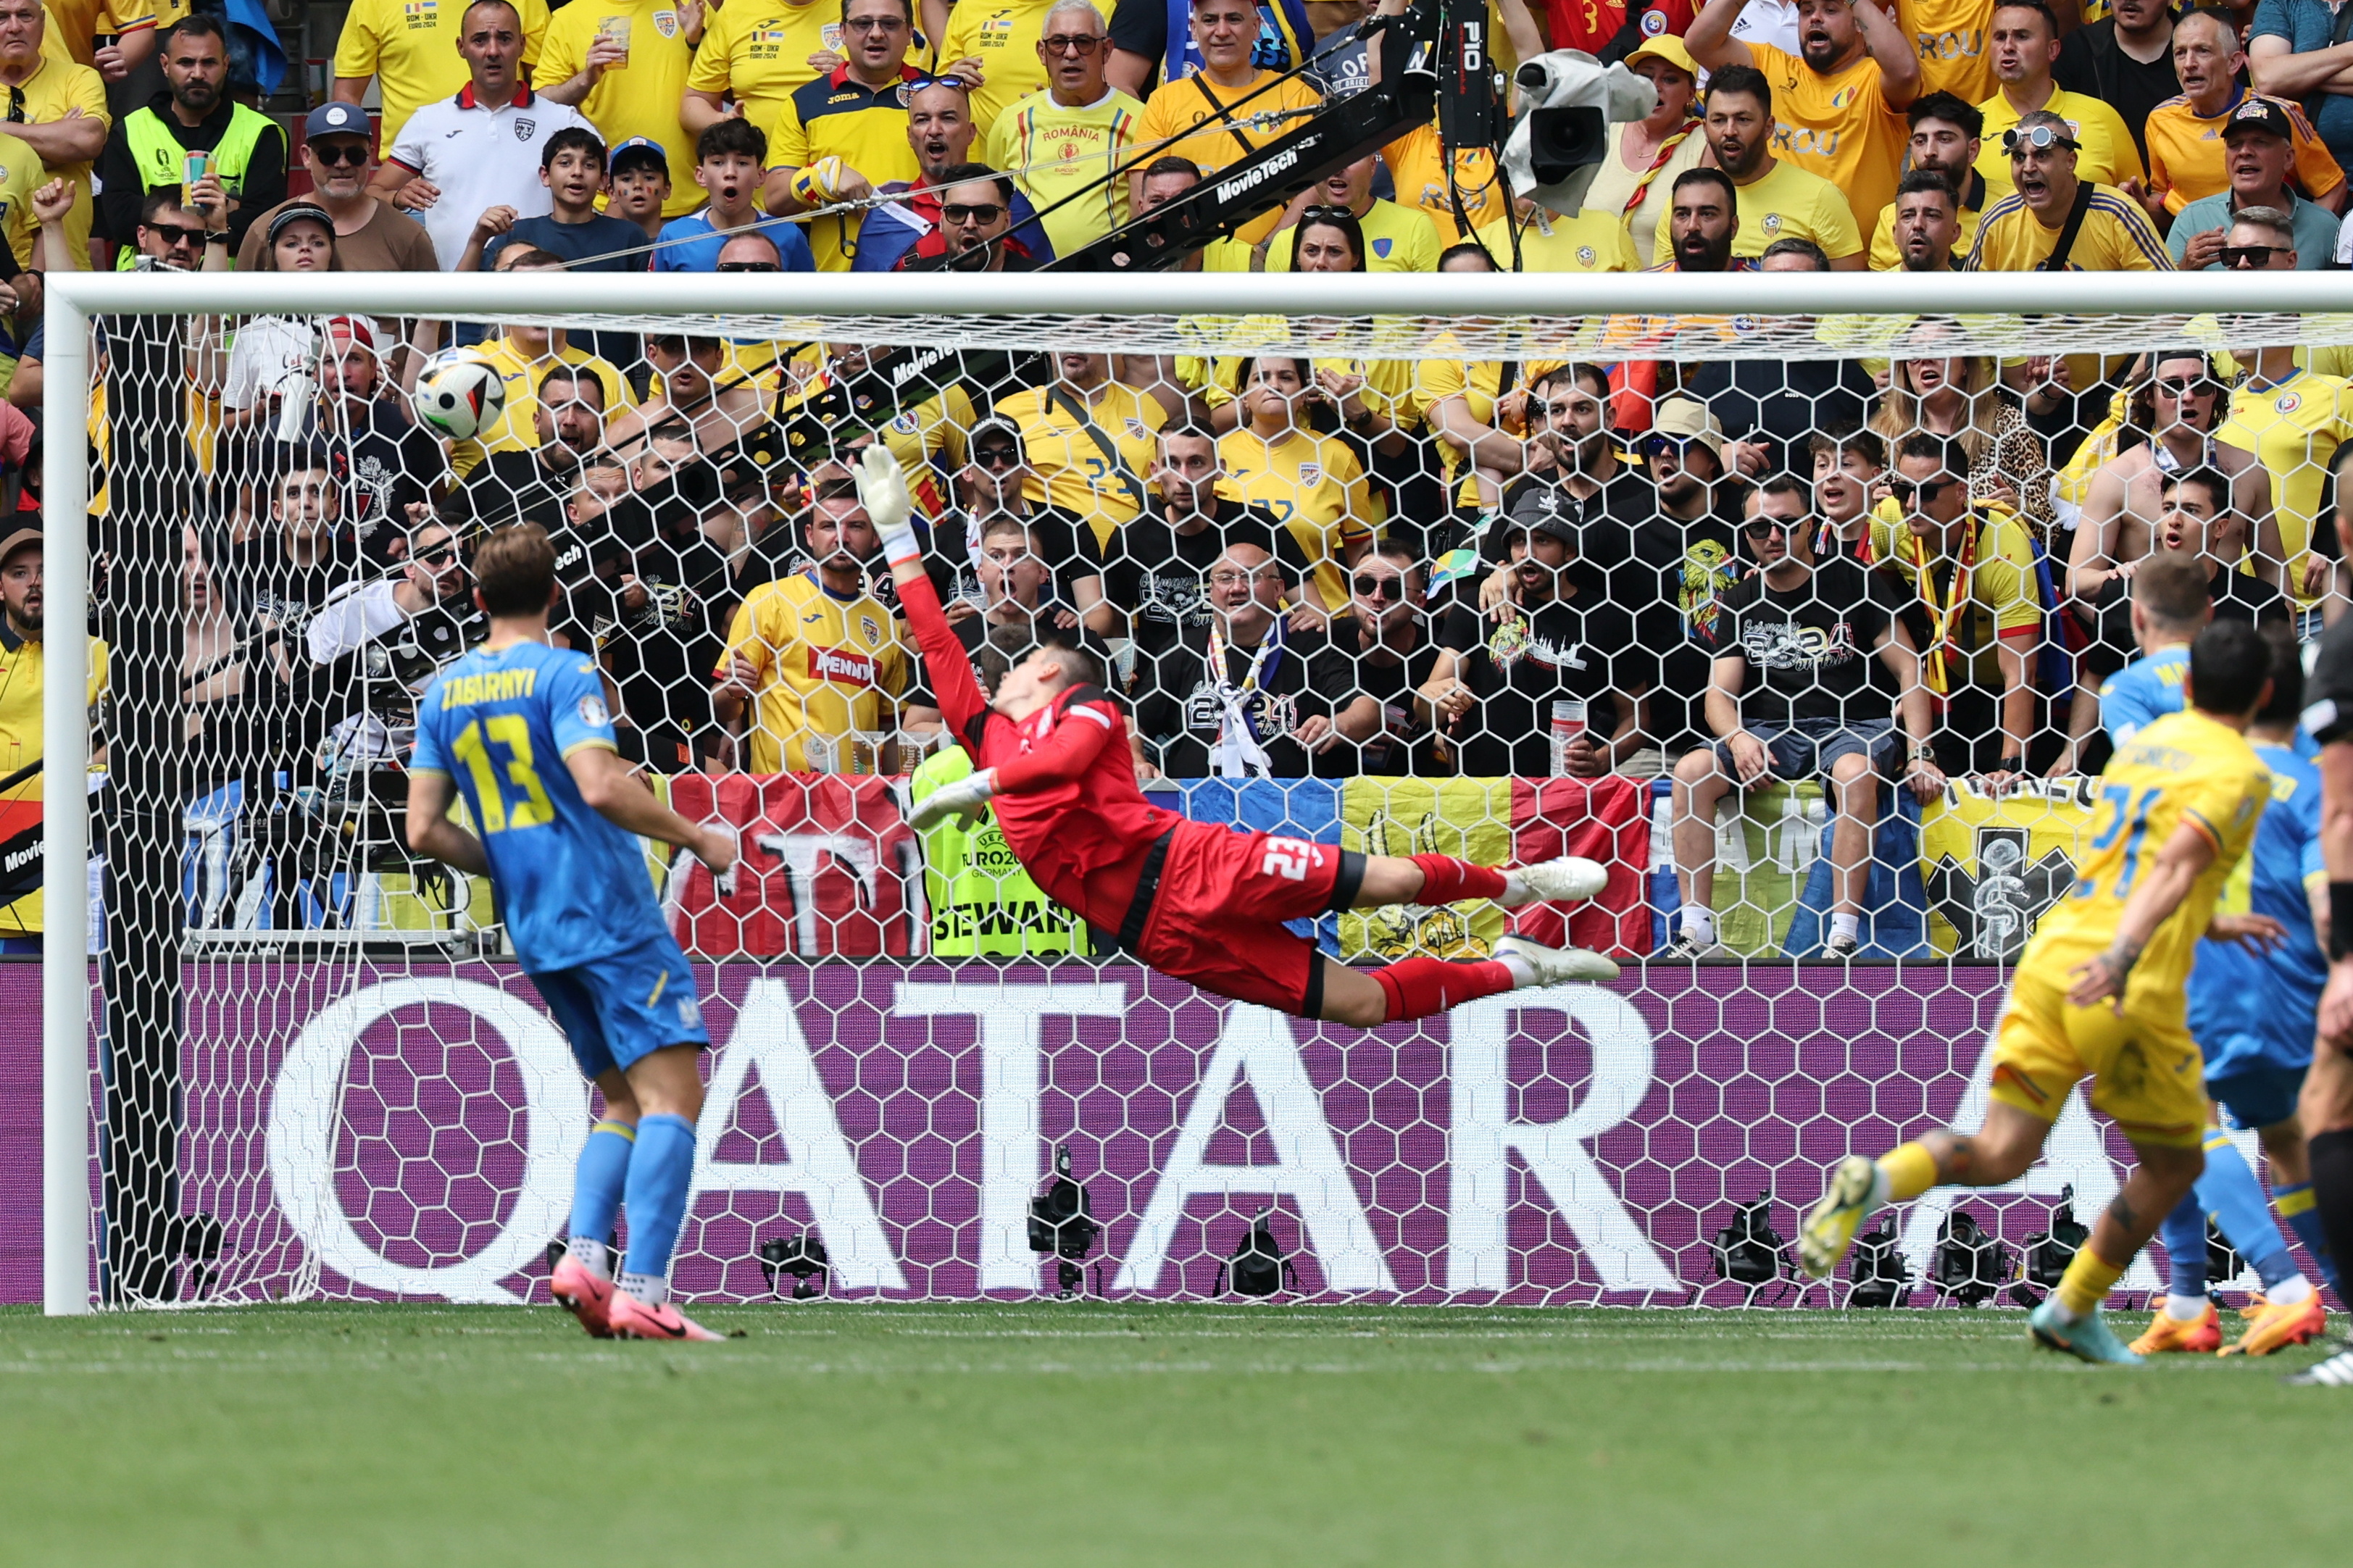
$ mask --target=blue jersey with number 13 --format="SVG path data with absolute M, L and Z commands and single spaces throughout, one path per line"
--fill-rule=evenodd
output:
M 451 776 L 464 797 L 488 858 L 499 910 L 526 972 L 547 973 L 587 963 L 665 932 L 638 838 L 605 819 L 584 801 L 565 761 L 572 752 L 594 745 L 615 750 L 614 731 L 595 661 L 582 654 L 528 640 L 493 651 L 480 648 L 456 660 L 437 677 L 421 700 L 413 769 Z

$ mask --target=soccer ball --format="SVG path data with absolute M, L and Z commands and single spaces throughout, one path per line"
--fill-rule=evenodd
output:
M 498 422 L 504 411 L 506 394 L 503 381 L 496 368 L 478 354 L 460 351 L 436 356 L 420 373 L 411 399 L 417 419 L 430 431 L 459 440 L 468 439 Z

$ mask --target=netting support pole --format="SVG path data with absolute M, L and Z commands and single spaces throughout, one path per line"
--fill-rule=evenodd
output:
M 87 316 L 60 280 L 48 290 L 46 306 L 44 511 L 45 685 L 43 711 L 45 916 L 43 966 L 43 1294 L 45 1313 L 55 1317 L 92 1311 L 90 1133 L 93 1117 L 90 1023 L 90 981 L 86 953 L 89 740 L 85 696 L 90 596 L 88 591 L 88 447 L 85 436 L 90 388 Z

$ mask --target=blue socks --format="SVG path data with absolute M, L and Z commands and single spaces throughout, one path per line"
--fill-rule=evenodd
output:
M 2205 1142 L 2206 1165 L 2192 1192 L 2196 1202 L 2204 1212 L 2211 1215 L 2230 1245 L 2254 1268 L 2267 1289 L 2298 1274 L 2256 1177 L 2229 1137 L 2218 1129 L 2209 1128 Z
M 625 1199 L 631 1230 L 619 1285 L 650 1307 L 667 1300 L 667 1273 L 683 1222 L 697 1141 L 692 1122 L 674 1115 L 647 1115 L 638 1123 L 635 1146 L 628 1164 Z
M 2205 1216 L 2211 1213 L 2228 1243 L 2253 1267 L 2267 1290 L 2300 1275 L 2266 1204 L 2259 1183 L 2234 1144 L 2220 1129 L 2209 1128 L 2205 1142 L 2206 1166 L 2191 1192 L 2166 1218 L 2158 1231 L 2168 1256 L 2170 1293 L 2182 1297 L 2202 1296 L 2206 1289 Z
M 2168 1292 L 2173 1296 L 2185 1299 L 2203 1298 L 2207 1291 L 2205 1224 L 2204 1213 L 2194 1192 L 2184 1197 L 2161 1223 L 2158 1233 L 2167 1253 L 2168 1264 Z
M 2327 1247 L 2309 1181 L 2300 1184 L 2274 1188 L 2274 1205 L 2281 1217 L 2286 1221 L 2343 1302 L 2346 1297 L 2336 1259 Z
M 566 1248 L 595 1273 L 609 1278 L 608 1243 L 613 1236 L 636 1135 L 627 1123 L 603 1120 L 593 1128 L 575 1167 L 575 1189 Z

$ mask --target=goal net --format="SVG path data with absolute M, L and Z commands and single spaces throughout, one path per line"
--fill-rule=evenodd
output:
M 1983 1115 L 1988 1037 L 2012 959 L 2116 810 L 2095 784 L 2111 737 L 2179 698 L 2172 654 L 2101 693 L 2182 593 L 2307 641 L 2345 595 L 2332 464 L 2353 426 L 2353 311 L 2307 274 L 2218 314 L 2191 279 L 1733 275 L 932 279 L 897 279 L 232 278 L 55 279 L 46 369 L 46 765 L 9 786 L 14 896 L 46 962 L 0 968 L 0 1007 L 46 1017 L 43 1211 L 39 1282 L 49 1308 L 348 1298 L 542 1302 L 593 1100 L 505 936 L 488 885 L 409 853 L 404 811 L 418 695 L 484 634 L 467 562 L 492 529 L 535 521 L 557 545 L 556 637 L 597 658 L 626 756 L 687 816 L 737 830 L 744 860 L 726 879 L 649 845 L 648 879 L 692 963 L 715 1046 L 676 1289 L 693 1300 L 1083 1295 L 1739 1305 L 2030 1299 L 2126 1168 L 2123 1142 L 2071 1099 L 2042 1164 L 2010 1189 L 1905 1205 L 1830 1286 L 1799 1289 L 1783 1244 L 1835 1157 Z M 1039 894 L 990 826 L 910 830 L 910 801 L 961 773 L 849 477 L 869 441 L 899 455 L 928 525 L 926 565 L 985 683 L 1052 627 L 1075 628 L 1113 672 L 1152 799 L 1191 818 L 1373 853 L 1602 860 L 1608 890 L 1576 908 L 1412 907 L 1330 917 L 1303 933 L 1347 963 L 1484 952 L 1507 929 L 1616 957 L 1620 981 L 1497 997 L 1421 1025 L 1355 1031 L 1228 1003 L 1152 973 Z

